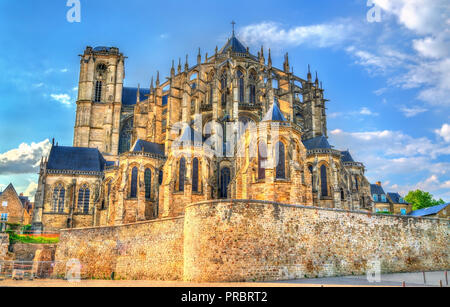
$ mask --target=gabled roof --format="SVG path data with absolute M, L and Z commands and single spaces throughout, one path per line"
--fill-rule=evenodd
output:
M 23 201 L 25 200 L 22 199 L 26 199 L 28 202 L 29 204 L 28 197 L 19 196 L 19 195 L 14 187 L 12 183 L 10 183 L 0 195 L 5 194 L 9 189 L 13 193 L 13 197 L 15 197 L 21 205 L 23 208 L 28 209 L 26 206 L 27 203 Z
M 138 88 L 130 87 L 123 87 L 122 96 L 122 104 L 131 106 L 136 104 L 137 100 L 137 94 Z M 140 94 L 140 100 L 142 101 L 147 99 L 146 95 L 150 95 L 150 89 L 140 88 L 139 92 Z
M 283 121 L 283 122 L 287 121 L 283 114 L 279 108 L 278 104 L 275 102 L 273 102 L 271 107 L 268 111 L 264 117 L 262 121 L 264 122 L 271 121 Z
M 448 203 L 446 204 L 440 205 L 428 208 L 418 210 L 414 211 L 409 214 L 411 216 L 421 217 L 433 215 L 437 214 L 446 208 L 450 205 L 450 203 Z
M 233 34 L 224 47 L 223 46 L 219 53 L 222 54 L 227 53 L 229 49 L 230 50 L 233 52 L 240 53 L 245 53 L 247 52 L 247 48 L 236 38 L 234 34 Z
M 351 155 L 349 151 L 345 151 L 341 152 L 342 154 L 342 156 L 341 161 L 344 162 L 355 162 Z
M 316 137 L 308 140 L 304 140 L 303 143 L 307 150 L 320 149 L 332 149 L 332 147 L 329 143 L 326 137 L 322 135 L 323 136 Z
M 399 193 L 393 193 L 391 192 L 387 194 L 390 199 L 391 199 L 393 203 L 398 204 L 400 204 L 400 200 L 401 198 L 403 199 Z M 404 205 L 405 204 L 409 204 L 407 202 L 403 200 Z
M 94 148 L 65 147 L 61 146 L 53 146 L 50 152 L 49 158 L 48 160 L 47 169 L 52 170 L 63 170 L 80 171 L 84 171 L 103 172 L 106 161 L 98 150 Z
M 164 145 L 159 144 L 145 141 L 143 140 L 138 139 L 134 145 L 131 150 L 133 152 L 142 152 L 149 153 L 162 156 L 165 156 L 165 150 Z

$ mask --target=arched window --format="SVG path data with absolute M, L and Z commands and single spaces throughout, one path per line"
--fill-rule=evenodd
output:
M 245 96 L 244 79 L 244 75 L 239 69 L 237 72 L 238 83 L 239 95 L 239 103 L 244 103 Z
M 355 176 L 355 185 L 357 192 L 359 190 L 359 186 L 358 177 Z
M 228 197 L 228 186 L 230 182 L 231 177 L 231 173 L 230 169 L 226 167 L 221 170 L 220 177 L 220 186 L 219 197 L 223 199 L 227 199 Z
M 322 193 L 321 193 L 323 197 L 327 197 L 329 196 L 328 191 L 328 184 L 327 171 L 327 167 L 324 165 L 322 165 L 320 169 L 321 173 L 321 189 Z
M 345 189 L 341 188 L 341 200 L 344 201 L 345 199 L 345 195 L 344 190 Z
M 102 92 L 102 81 L 96 81 L 95 85 L 95 89 L 94 102 L 101 102 Z
M 152 180 L 151 178 L 152 174 L 151 170 L 147 168 L 145 171 L 144 175 L 145 187 L 145 196 L 146 200 L 152 199 L 151 198 L 151 191 L 152 187 L 151 184 Z
M 249 76 L 249 103 L 251 104 L 255 104 L 256 102 L 256 73 L 253 71 L 252 70 Z
M 61 183 L 54 188 L 53 195 L 53 212 L 63 213 L 64 211 L 65 193 L 65 189 L 62 185 Z
M 266 178 L 265 173 L 267 158 L 267 150 L 266 145 L 264 142 L 260 142 L 258 146 L 258 179 L 261 180 L 265 179 Z
M 123 123 L 120 131 L 119 148 L 119 154 L 121 154 L 130 150 L 131 146 L 131 139 L 133 128 L 133 117 L 131 117 Z
M 192 99 L 191 102 L 191 114 L 195 114 L 196 108 L 196 104 L 197 100 L 196 99 Z
M 89 212 L 90 200 L 90 190 L 86 184 L 79 189 L 78 194 L 78 205 L 77 203 L 78 210 L 79 212 L 87 214 Z
M 221 77 L 221 90 L 222 94 L 221 97 L 221 101 L 222 107 L 224 107 L 226 106 L 227 98 L 227 76 L 226 71 L 224 71 Z
M 135 166 L 132 170 L 131 181 L 130 198 L 137 198 L 137 190 L 138 172 L 138 168 L 136 167 Z
M 179 166 L 179 184 L 178 189 L 180 192 L 184 192 L 185 183 L 186 171 L 186 161 L 184 157 L 180 159 Z
M 107 185 L 107 189 L 106 202 L 106 207 L 109 207 L 110 201 L 111 191 L 112 181 L 110 180 Z
M 164 173 L 163 175 L 163 170 L 160 170 L 159 173 L 159 184 L 160 186 L 163 182 L 163 177 Z
M 195 192 L 199 192 L 199 162 L 198 158 L 194 158 L 193 162 L 192 177 L 192 191 Z
M 285 164 L 285 146 L 282 142 L 278 142 L 276 146 L 276 159 L 277 163 L 276 172 L 276 178 L 279 179 L 285 179 L 286 177 Z

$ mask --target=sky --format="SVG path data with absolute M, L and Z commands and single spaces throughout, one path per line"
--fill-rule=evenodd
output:
M 306 1 L 301 0 L 283 1 L 216 1 L 80 0 L 80 22 L 69 22 L 67 0 L 0 0 L 0 112 L 0 190 L 13 183 L 17 191 L 33 197 L 37 186 L 40 158 L 48 154 L 53 137 L 61 145 L 72 146 L 80 56 L 87 46 L 117 46 L 127 57 L 125 86 L 147 85 L 158 69 L 162 76 L 168 76 L 172 60 L 189 56 L 190 63 L 195 63 L 198 50 L 212 54 L 216 46 L 220 48 L 231 34 L 231 21 L 236 21 L 236 35 L 255 55 L 263 44 L 265 49 L 271 48 L 274 66 L 282 67 L 284 53 L 288 52 L 295 74 L 306 78 L 308 63 L 323 83 L 326 98 L 330 100 L 327 112 L 330 143 L 340 150 L 349 149 L 356 160 L 363 162 L 367 167 L 366 177 L 372 182 L 381 181 L 386 191 L 406 194 L 409 190 L 421 189 L 432 193 L 435 197 L 450 201 L 450 3 L 446 0 L 358 0 L 342 1 L 328 0 Z

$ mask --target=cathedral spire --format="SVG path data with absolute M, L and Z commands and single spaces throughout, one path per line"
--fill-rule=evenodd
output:
M 172 63 L 171 72 L 170 72 L 172 79 L 175 74 L 174 60 L 172 60 Z
M 152 75 L 151 79 L 150 88 L 150 93 L 151 95 L 154 91 L 154 80 Z
M 138 104 L 140 101 L 140 84 L 138 84 L 136 96 L 136 100 Z
M 179 61 L 177 69 L 179 75 L 181 72 L 181 58 L 179 58 Z
M 269 48 L 268 63 L 269 68 L 273 67 L 272 66 L 271 50 L 270 48 Z
M 201 58 L 202 60 L 201 53 L 201 49 L 199 48 L 198 50 L 197 63 L 199 66 L 201 63 Z
M 309 63 L 308 66 L 308 73 L 307 78 L 310 83 L 312 81 L 312 77 Z
M 317 88 L 319 85 L 318 73 L 316 70 L 316 77 L 315 82 Z
M 159 87 L 160 85 L 160 80 L 159 71 L 157 71 L 156 83 L 156 87 Z
M 186 73 L 189 69 L 188 59 L 188 55 L 186 55 L 185 69 Z
M 236 22 L 233 21 L 231 22 L 232 26 L 232 37 L 236 36 L 235 35 L 235 28 Z
M 289 63 L 289 56 L 287 52 L 285 55 L 284 67 L 284 71 L 287 73 L 288 73 L 290 68 Z

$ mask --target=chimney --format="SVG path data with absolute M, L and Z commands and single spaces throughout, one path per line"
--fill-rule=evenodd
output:
M 376 181 L 376 185 L 380 186 L 381 188 L 382 184 L 379 180 L 377 183 Z

